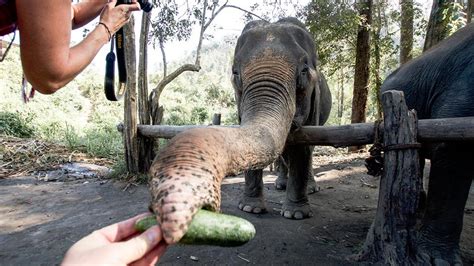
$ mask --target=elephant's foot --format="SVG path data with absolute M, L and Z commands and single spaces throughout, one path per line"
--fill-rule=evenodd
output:
M 298 201 L 297 203 L 293 202 L 287 200 L 284 204 L 283 203 L 282 209 L 280 214 L 286 218 L 290 219 L 294 219 L 298 220 L 306 218 L 314 216 L 313 215 L 309 204 L 306 199 L 306 201 L 299 203 Z
M 443 241 L 434 241 L 423 236 L 420 236 L 417 242 L 418 252 L 418 261 L 422 262 L 423 264 L 440 266 L 449 265 L 463 265 L 460 253 L 459 245 L 456 243 L 451 243 Z
M 265 205 L 263 196 L 261 197 L 257 197 L 243 196 L 240 202 L 239 203 L 239 209 L 245 212 L 257 214 L 264 213 L 267 211 Z
M 288 178 L 282 177 L 280 176 L 279 175 L 275 181 L 275 186 L 276 190 L 286 190 Z

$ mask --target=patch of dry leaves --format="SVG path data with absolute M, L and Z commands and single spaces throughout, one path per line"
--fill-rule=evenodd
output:
M 65 146 L 47 142 L 42 140 L 32 139 L 23 139 L 14 137 L 0 136 L 0 178 L 12 177 L 30 174 L 36 171 L 49 170 L 54 169 L 63 164 L 69 162 L 84 162 L 107 166 L 112 164 L 111 160 L 103 158 L 93 158 L 80 151 L 71 151 Z

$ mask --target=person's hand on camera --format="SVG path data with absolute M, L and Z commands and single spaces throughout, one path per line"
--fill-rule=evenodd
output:
M 157 226 L 153 226 L 141 234 L 138 234 L 134 227 L 135 222 L 147 214 L 143 214 L 127 220 L 117 223 L 95 231 L 77 242 L 68 250 L 63 260 L 62 265 L 126 265 L 130 264 L 137 265 L 154 265 L 166 250 L 167 244 L 162 239 L 162 234 L 161 229 Z
M 131 12 L 141 10 L 140 6 L 137 0 L 132 0 L 132 4 L 123 4 L 116 6 L 117 1 L 115 0 L 108 3 L 103 9 L 100 15 L 100 22 L 105 24 L 112 35 L 116 32 L 123 26 L 127 23 L 130 18 Z

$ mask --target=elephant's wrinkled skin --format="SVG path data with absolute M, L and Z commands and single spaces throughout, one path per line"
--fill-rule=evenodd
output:
M 312 42 L 307 40 L 308 34 L 296 19 L 287 19 L 275 24 L 260 25 L 264 22 L 253 22 L 246 26 L 245 32 L 253 34 L 243 34 L 239 40 L 239 52 L 247 54 L 240 56 L 238 51 L 233 75 L 240 118 L 240 128 L 226 128 L 212 127 L 188 130 L 174 137 L 155 159 L 150 170 L 151 179 L 150 186 L 152 197 L 151 207 L 157 216 L 167 243 L 176 243 L 184 235 L 193 216 L 202 207 L 217 211 L 220 209 L 220 185 L 224 176 L 248 169 L 260 169 L 273 161 L 283 152 L 286 140 L 292 126 L 295 128 L 306 123 L 313 112 L 309 111 L 319 97 L 311 97 L 317 86 L 318 81 L 321 77 L 316 68 L 317 64 Z M 308 161 L 295 161 L 297 168 L 309 171 Z M 311 148 L 294 146 L 302 153 L 309 154 Z M 298 195 L 294 202 L 298 202 L 306 196 Z M 262 31 L 260 27 L 268 27 L 269 31 Z M 306 182 L 299 182 L 299 186 L 305 186 Z M 305 191 L 298 188 L 294 191 Z M 305 178 L 310 175 L 305 173 Z
M 400 90 L 404 92 L 409 109 L 416 109 L 419 119 L 474 116 L 474 24 L 470 24 L 428 51 L 418 58 L 409 62 L 398 69 L 387 78 L 382 87 L 382 91 L 393 90 Z M 419 253 L 423 259 L 437 265 L 441 265 L 447 262 L 451 264 L 462 264 L 459 252 L 459 242 L 462 229 L 464 209 L 470 188 L 474 172 L 474 143 L 434 143 L 424 148 L 422 154 L 431 159 L 427 204 L 419 235 L 418 243 Z
M 314 42 L 302 23 L 294 18 L 287 18 L 274 23 L 269 23 L 262 21 L 253 21 L 247 24 L 238 40 L 235 51 L 233 69 L 233 82 L 240 116 L 245 115 L 242 106 L 249 104 L 242 99 L 243 81 L 249 80 L 253 82 L 270 83 L 284 75 L 292 75 L 294 88 L 288 88 L 296 91 L 295 114 L 292 120 L 292 130 L 297 130 L 303 125 L 323 125 L 328 118 L 331 106 L 331 96 L 325 78 L 318 69 L 318 60 Z M 313 147 L 305 145 L 286 146 L 282 154 L 277 161 L 278 177 L 275 184 L 278 189 L 287 189 L 287 197 L 282 209 L 282 215 L 287 218 L 301 219 L 311 215 L 306 192 L 310 181 L 310 191 L 315 189 L 315 185 L 312 168 L 312 155 Z M 240 209 L 247 212 L 260 213 L 266 211 L 263 196 L 262 168 L 245 171 L 245 193 L 239 204 Z M 252 103 L 254 110 L 263 110 L 272 107 L 265 101 Z M 254 89 L 255 93 L 266 93 L 270 97 L 277 98 L 263 85 Z M 288 66 L 288 69 L 276 67 L 275 59 L 283 59 Z M 279 123 L 271 126 L 278 127 L 284 127 L 289 125 Z

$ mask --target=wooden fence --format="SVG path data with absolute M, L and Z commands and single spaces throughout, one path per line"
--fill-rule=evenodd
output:
M 288 138 L 289 143 L 326 146 L 343 147 L 370 144 L 374 143 L 374 131 L 375 133 L 374 123 L 360 123 L 338 126 L 304 126 L 298 131 L 291 134 Z M 474 141 L 474 117 L 464 117 L 462 118 L 428 119 L 418 121 L 418 133 L 417 138 L 422 142 L 451 141 Z M 182 132 L 194 128 L 201 128 L 210 126 L 177 126 L 163 125 L 159 126 L 147 125 L 138 125 L 138 135 L 145 137 L 160 138 L 169 139 Z M 380 132 L 384 132 L 384 125 L 380 124 L 379 128 Z M 229 127 L 238 127 L 236 124 Z

